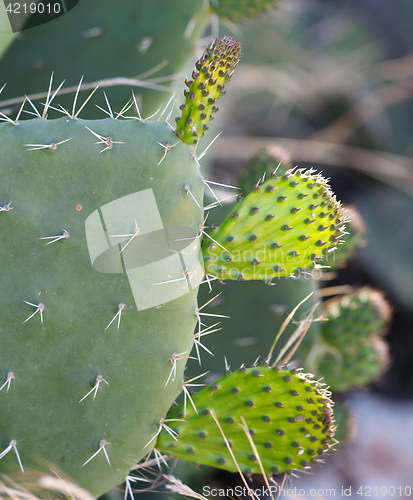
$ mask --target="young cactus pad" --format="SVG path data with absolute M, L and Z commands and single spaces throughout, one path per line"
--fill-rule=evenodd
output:
M 198 285 L 203 275 L 198 234 L 203 215 L 201 208 L 203 192 L 202 178 L 191 148 L 180 142 L 168 150 L 163 146 L 176 144 L 176 136 L 165 122 L 105 119 L 97 121 L 37 118 L 32 120 L 0 124 L 0 231 L 1 288 L 0 292 L 0 471 L 19 483 L 51 470 L 78 483 L 94 495 L 99 496 L 125 480 L 131 466 L 151 450 L 160 421 L 182 389 L 183 370 L 192 346 L 196 315 Z
M 206 273 L 221 279 L 260 280 L 268 281 L 273 278 L 282 276 L 289 277 L 297 273 L 308 272 L 317 267 L 316 261 L 332 251 L 340 241 L 344 230 L 344 220 L 342 208 L 330 189 L 326 179 L 312 170 L 292 169 L 279 177 L 274 170 L 267 180 L 256 184 L 251 192 L 245 198 L 241 198 L 227 217 L 218 228 L 212 226 L 208 237 L 203 241 L 203 251 Z
M 324 386 L 297 370 L 277 367 L 273 368 L 264 365 L 251 368 L 242 367 L 234 373 L 228 373 L 192 397 L 193 407 L 188 401 L 169 411 L 166 422 L 169 432 L 164 428 L 160 434 L 157 445 L 158 450 L 186 460 L 235 472 L 237 468 L 222 435 L 226 437 L 240 469 L 244 474 L 261 473 L 260 461 L 266 475 L 278 473 L 290 473 L 295 469 L 302 469 L 314 462 L 330 448 L 333 442 L 334 420 L 330 400 Z M 255 451 L 247 436 L 247 432 L 252 439 Z M 242 428 L 243 421 L 247 424 L 247 428 Z
M 353 346 L 348 346 L 340 350 L 336 349 L 332 349 L 324 354 L 319 363 L 319 369 L 330 389 L 335 392 L 342 392 L 347 391 L 370 384 L 379 378 L 386 370 L 389 366 L 390 361 L 388 344 L 382 339 L 373 335 L 369 340 L 363 343 L 359 343 Z
M 181 117 L 177 117 L 176 133 L 186 144 L 196 144 L 208 128 L 206 123 L 214 118 L 212 114 L 219 110 L 215 105 L 219 97 L 225 94 L 224 84 L 229 82 L 240 58 L 241 50 L 241 44 L 229 37 L 224 36 L 212 43 L 203 55 L 197 62 L 190 81 L 186 80 L 187 90 L 183 91 L 187 101 L 180 106 L 182 113 Z
M 385 333 L 387 325 L 391 316 L 391 308 L 381 292 L 370 287 L 366 286 L 350 294 L 329 300 L 325 305 L 324 316 L 328 321 L 322 322 L 322 335 L 325 341 L 330 344 L 340 348 L 354 345 L 361 342 L 365 342 L 372 334 L 377 335 Z

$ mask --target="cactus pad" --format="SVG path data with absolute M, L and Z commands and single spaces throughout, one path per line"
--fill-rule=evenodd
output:
M 211 226 L 210 237 L 203 241 L 203 250 L 206 273 L 221 279 L 260 280 L 268 281 L 273 278 L 282 276 L 289 277 L 295 273 L 307 273 L 318 266 L 315 262 L 333 250 L 340 241 L 344 230 L 344 220 L 341 206 L 331 191 L 326 179 L 310 170 L 288 170 L 281 178 L 274 171 L 266 181 L 256 184 L 251 192 L 244 199 L 240 199 L 228 216 L 218 228 Z
M 186 144 L 195 144 L 208 128 L 207 122 L 213 119 L 213 113 L 219 110 L 215 105 L 219 97 L 225 93 L 224 84 L 230 81 L 232 75 L 239 61 L 241 50 L 241 44 L 229 37 L 224 36 L 218 40 L 214 41 L 206 50 L 202 57 L 197 62 L 190 81 L 186 80 L 187 90 L 183 91 L 187 101 L 180 106 L 182 113 L 181 117 L 177 117 L 176 133 Z
M 335 352 L 327 352 L 320 361 L 319 366 L 319 370 L 324 377 L 325 381 L 333 392 L 343 392 L 367 385 L 375 381 L 385 372 L 389 365 L 389 361 L 388 344 L 382 339 L 374 336 L 363 344 L 360 343 Z
M 198 414 L 191 405 L 184 414 L 184 404 L 170 410 L 166 419 L 172 419 L 167 424 L 176 440 L 164 429 L 160 434 L 157 446 L 158 450 L 186 460 L 235 472 L 236 467 L 212 414 L 213 410 L 241 470 L 245 474 L 260 473 L 260 459 L 266 475 L 285 472 L 289 473 L 296 469 L 304 468 L 324 454 L 333 445 L 334 421 L 329 397 L 322 385 L 298 371 L 280 367 L 272 368 L 264 365 L 251 368 L 241 367 L 238 371 L 224 375 L 214 383 L 192 397 Z M 254 451 L 242 427 L 243 418 L 257 450 Z
M 203 182 L 191 148 L 181 142 L 166 153 L 159 143 L 172 144 L 176 137 L 166 123 L 108 119 L 96 121 L 36 118 L 32 120 L 0 124 L 1 150 L 0 183 L 0 256 L 2 262 L 0 302 L 0 470 L 17 482 L 52 470 L 72 479 L 97 497 L 125 480 L 131 466 L 152 449 L 145 446 L 155 434 L 160 421 L 181 391 L 185 358 L 177 353 L 190 353 L 196 321 L 197 288 L 203 274 L 199 241 L 196 237 L 203 215 L 198 203 L 202 200 Z M 14 442 L 26 474 L 22 473 L 15 451 L 9 444 Z M 171 359 L 175 362 L 176 373 L 171 375 Z M 188 195 L 187 185 L 195 199 Z
M 380 291 L 367 287 L 363 287 L 353 293 L 327 301 L 325 305 L 324 316 L 328 321 L 322 323 L 322 333 L 324 340 L 330 344 L 340 348 L 353 345 L 366 340 L 373 334 L 381 334 L 385 329 L 391 315 L 391 308 Z

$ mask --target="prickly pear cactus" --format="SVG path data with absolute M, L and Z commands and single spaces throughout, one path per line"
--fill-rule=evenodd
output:
M 185 385 L 182 375 L 193 345 L 195 324 L 203 325 L 197 302 L 198 287 L 205 273 L 221 278 L 234 277 L 222 270 L 236 252 L 243 253 L 234 279 L 266 279 L 313 269 L 325 250 L 331 251 L 343 234 L 343 214 L 325 179 L 311 171 L 295 170 L 258 184 L 244 200 L 240 201 L 217 231 L 213 229 L 204 244 L 206 268 L 201 259 L 200 233 L 203 229 L 203 179 L 194 147 L 202 136 L 215 105 L 238 62 L 241 45 L 227 37 L 211 44 L 198 62 L 176 128 L 165 122 L 151 122 L 139 116 L 125 121 L 125 110 L 118 119 L 83 120 L 75 110 L 59 120 L 46 119 L 53 98 L 48 93 L 43 113 L 28 121 L 15 120 L 2 114 L 0 128 L 0 231 L 1 281 L 0 304 L 0 470 L 18 484 L 30 476 L 32 491 L 38 492 L 35 480 L 51 470 L 78 483 L 97 497 L 125 480 L 131 467 L 156 445 L 160 451 L 175 449 L 166 440 L 180 432 L 179 454 L 192 457 L 188 447 L 197 448 L 196 461 L 234 470 L 229 451 L 222 444 L 222 432 L 238 446 L 235 455 L 244 472 L 260 472 L 252 455 L 258 450 L 256 458 L 267 474 L 305 468 L 331 447 L 334 430 L 331 402 L 323 386 L 308 376 L 285 368 L 263 366 L 229 373 L 193 398 L 193 404 L 206 410 L 200 417 L 192 406 L 185 417 L 189 422 L 166 425 L 182 412 L 179 407 L 166 413 Z M 263 263 L 258 261 L 259 249 L 283 249 L 284 257 Z M 253 431 L 233 426 L 230 419 L 242 424 L 244 418 Z M 222 430 L 208 417 L 207 410 L 222 423 Z M 200 431 L 211 437 L 199 445 Z M 272 421 L 278 428 L 272 436 L 268 434 Z M 254 245 L 252 258 L 245 257 Z M 230 257 L 224 246 L 230 244 Z
M 322 259 L 323 255 L 333 251 L 342 238 L 344 229 L 344 219 L 341 206 L 331 191 L 326 179 L 310 170 L 288 170 L 281 178 L 274 171 L 268 179 L 255 185 L 252 192 L 244 198 L 240 197 L 238 203 L 220 226 L 211 228 L 210 238 L 203 243 L 203 250 L 206 273 L 221 279 L 254 280 L 259 279 L 267 281 L 277 277 L 295 275 L 308 272 L 317 267 L 316 261 Z
M 333 444 L 334 424 L 331 407 L 332 403 L 323 385 L 313 380 L 308 376 L 294 369 L 290 370 L 285 367 L 270 367 L 263 365 L 247 369 L 243 366 L 235 372 L 225 374 L 221 378 L 192 397 L 191 404 L 187 401 L 169 412 L 166 420 L 168 427 L 160 433 L 157 447 L 161 452 L 190 461 L 233 471 L 237 470 L 235 460 L 243 474 L 262 473 L 269 475 L 276 473 L 290 473 L 295 469 L 302 469 L 317 461 Z

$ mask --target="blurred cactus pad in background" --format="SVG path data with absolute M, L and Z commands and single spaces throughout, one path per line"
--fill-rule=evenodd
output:
M 359 483 L 349 470 L 358 457 L 341 460 L 363 441 L 357 430 L 361 424 L 352 403 L 356 394 L 413 397 L 411 326 L 413 268 L 411 264 L 413 171 L 411 135 L 411 56 L 395 45 L 388 30 L 379 39 L 373 34 L 381 19 L 363 15 L 369 0 L 356 5 L 318 0 L 119 0 L 66 2 L 60 15 L 41 12 L 41 2 L 16 18 L 14 4 L 0 4 L 0 497 L 16 500 L 32 495 L 42 498 L 153 498 L 165 491 L 202 500 L 206 483 L 225 487 L 243 483 L 249 496 L 256 485 L 308 484 L 300 473 L 311 470 L 313 482 L 335 463 L 348 473 L 352 486 Z M 344 481 L 336 470 L 330 477 Z

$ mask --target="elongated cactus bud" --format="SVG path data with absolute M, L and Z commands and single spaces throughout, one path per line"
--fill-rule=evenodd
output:
M 316 261 L 333 250 L 340 241 L 344 230 L 344 219 L 341 205 L 331 191 L 326 179 L 310 170 L 288 170 L 281 178 L 274 172 L 264 183 L 257 183 L 252 191 L 244 199 L 240 199 L 228 216 L 219 227 L 210 231 L 209 236 L 203 243 L 204 260 L 206 273 L 223 279 L 268 280 L 281 276 L 289 277 L 295 273 L 308 272 L 317 266 Z
M 210 2 L 212 11 L 219 15 L 220 17 L 229 19 L 234 22 L 239 22 L 249 18 L 255 17 L 269 10 L 278 4 L 279 0 L 214 0 Z
M 333 443 L 334 421 L 329 397 L 322 385 L 299 371 L 276 367 L 260 366 L 246 369 L 242 366 L 238 371 L 224 375 L 213 384 L 193 396 L 194 407 L 188 405 L 185 414 L 183 403 L 168 413 L 168 425 L 176 440 L 165 429 L 160 433 L 157 448 L 162 452 L 190 461 L 236 472 L 236 467 L 223 437 L 224 434 L 243 474 L 261 473 L 260 461 L 267 476 L 273 473 L 290 473 L 295 469 L 305 468 L 328 450 Z M 246 430 L 240 426 L 244 421 L 247 425 Z M 253 446 L 249 440 L 247 434 L 252 438 Z
M 219 110 L 216 105 L 218 98 L 225 93 L 224 84 L 230 81 L 232 75 L 239 61 L 241 50 L 241 44 L 229 37 L 225 36 L 212 43 L 197 62 L 192 75 L 192 79 L 186 82 L 188 89 L 184 92 L 186 99 L 185 103 L 181 105 L 182 115 L 177 118 L 176 134 L 187 144 L 195 144 L 208 128 L 207 122 L 213 119 L 213 114 Z

